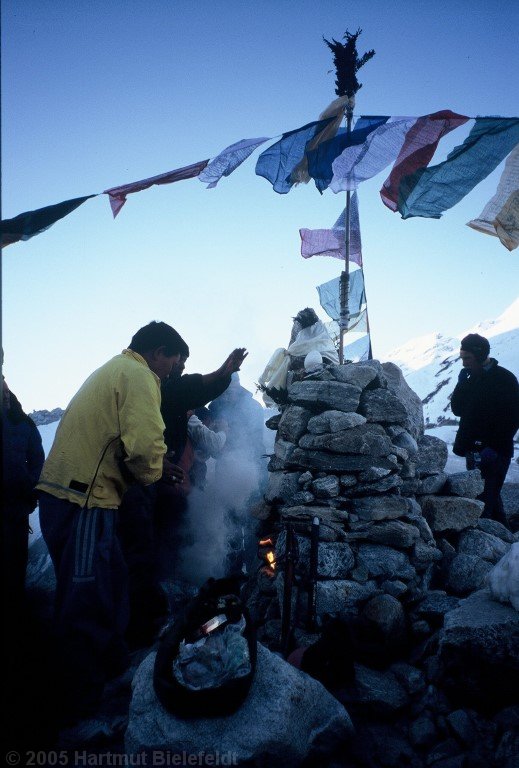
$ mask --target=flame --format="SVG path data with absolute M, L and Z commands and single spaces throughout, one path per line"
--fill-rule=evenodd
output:
M 271 551 L 267 553 L 266 557 L 268 562 L 272 569 L 275 569 L 275 555 L 273 551 Z

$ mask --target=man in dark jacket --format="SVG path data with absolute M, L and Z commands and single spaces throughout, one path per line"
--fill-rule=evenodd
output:
M 7 383 L 3 379 L 3 408 L 2 412 L 3 446 L 3 502 L 2 525 L 3 543 L 2 548 L 4 603 L 5 614 L 9 620 L 9 626 L 16 627 L 17 623 L 15 617 L 22 618 L 24 610 L 25 578 L 28 556 L 29 515 L 35 509 L 37 501 L 35 489 L 45 458 L 39 431 L 30 417 L 26 415 L 14 394 L 10 392 Z
M 488 340 L 477 334 L 470 334 L 461 341 L 460 356 L 463 364 L 456 387 L 451 397 L 451 407 L 454 414 L 461 418 L 453 449 L 454 453 L 466 458 L 467 469 L 480 468 L 485 485 L 481 499 L 485 504 L 483 515 L 507 525 L 500 493 L 513 455 L 513 438 L 519 426 L 519 385 L 515 376 L 508 370 L 499 366 L 496 360 L 489 357 L 490 347 Z

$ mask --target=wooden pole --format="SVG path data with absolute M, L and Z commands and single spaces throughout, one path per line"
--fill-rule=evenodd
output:
M 345 264 L 340 280 L 340 334 L 339 357 L 339 363 L 343 365 L 344 359 L 344 336 L 347 332 L 350 318 L 349 305 L 349 288 L 350 232 L 351 204 L 351 193 L 349 189 L 346 193 L 345 232 Z M 346 107 L 346 127 L 348 136 L 351 132 L 351 127 L 355 100 L 354 96 L 349 98 Z

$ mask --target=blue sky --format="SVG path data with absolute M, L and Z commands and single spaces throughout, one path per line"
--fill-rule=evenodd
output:
M 374 48 L 377 54 L 361 71 L 355 114 L 420 115 L 446 108 L 467 115 L 519 115 L 519 96 L 514 84 L 519 67 L 517 39 L 519 8 L 513 0 L 493 3 L 463 0 L 430 3 L 371 0 L 351 4 L 337 1 L 247 0 L 114 0 L 110 3 L 88 0 L 2 0 L 2 218 L 161 173 L 211 157 L 242 137 L 275 136 L 315 119 L 335 96 L 331 54 L 322 40 L 362 28 L 358 51 Z M 93 198 L 42 235 L 3 250 L 3 319 L 4 375 L 26 409 L 64 407 L 89 373 L 128 344 L 136 329 L 155 318 L 175 326 L 191 346 L 189 372 L 214 370 L 234 346 L 246 346 L 250 353 L 242 371 L 242 381 L 251 390 L 274 348 L 288 344 L 292 316 L 305 306 L 314 306 L 323 319 L 315 286 L 338 275 L 342 267 L 336 259 L 301 259 L 298 228 L 330 227 L 343 209 L 345 194 L 319 193 L 312 184 L 278 196 L 266 180 L 253 174 L 258 151 L 212 191 L 194 179 L 133 194 L 114 222 L 106 195 Z M 414 336 L 434 331 L 455 334 L 481 320 L 499 315 L 519 294 L 519 252 L 509 253 L 498 240 L 472 231 L 464 223 L 478 215 L 497 187 L 501 167 L 439 220 L 402 219 L 381 204 L 379 190 L 390 169 L 359 187 L 365 275 L 374 353 L 379 358 Z M 439 162 L 460 138 L 443 142 L 434 162 Z

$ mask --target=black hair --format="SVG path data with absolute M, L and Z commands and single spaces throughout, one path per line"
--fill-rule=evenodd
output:
M 165 347 L 165 356 L 172 356 L 178 354 L 187 357 L 189 356 L 189 347 L 179 334 L 170 326 L 163 322 L 152 321 L 147 325 L 137 331 L 130 342 L 129 349 L 141 354 L 150 352 L 160 347 Z
M 487 339 L 477 334 L 469 334 L 463 338 L 461 342 L 461 349 L 468 352 L 471 352 L 479 363 L 483 363 L 488 357 L 490 350 L 490 345 Z

